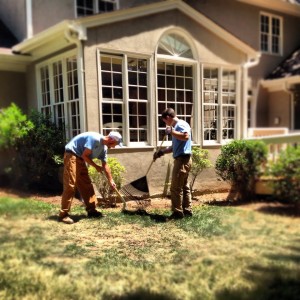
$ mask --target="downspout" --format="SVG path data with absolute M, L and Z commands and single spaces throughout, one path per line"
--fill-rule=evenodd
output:
M 86 28 L 82 26 L 79 26 L 75 24 L 70 24 L 67 30 L 65 30 L 65 36 L 67 40 L 71 43 L 72 43 L 76 44 L 77 50 L 77 54 L 78 70 L 79 72 L 78 77 L 79 95 L 81 95 L 82 101 L 82 105 L 79 106 L 83 109 L 81 110 L 80 108 L 80 116 L 82 116 L 82 118 L 80 118 L 81 122 L 80 127 L 84 130 L 82 131 L 86 131 L 87 126 L 86 107 L 86 98 L 84 80 L 85 73 L 84 64 L 83 45 L 83 41 L 87 40 Z
M 247 113 L 248 105 L 248 69 L 257 66 L 260 60 L 260 54 L 255 57 L 256 58 L 248 59 L 248 61 L 242 66 L 243 78 L 242 80 L 243 84 L 243 93 L 242 100 L 244 100 L 244 103 L 242 103 L 242 129 L 240 134 L 242 138 L 246 138 L 248 133 L 247 132 L 248 124 L 247 126 L 248 112 Z
M 32 11 L 32 0 L 26 0 L 26 32 L 26 38 L 28 39 L 32 37 L 33 35 L 33 28 Z

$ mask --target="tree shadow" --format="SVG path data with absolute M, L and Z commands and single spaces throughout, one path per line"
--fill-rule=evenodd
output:
M 175 298 L 162 293 L 158 293 L 149 291 L 144 289 L 139 289 L 133 292 L 118 296 L 105 295 L 104 298 L 104 299 L 111 300 L 142 300 L 140 299 L 147 300 L 172 300 Z
M 271 263 L 269 267 L 265 267 L 258 264 L 253 264 L 246 270 L 243 273 L 244 278 L 251 283 L 252 288 L 225 288 L 218 291 L 215 296 L 217 300 L 224 300 L 222 299 L 231 300 L 264 300 L 268 299 L 277 300 L 300 300 L 300 247 L 291 246 L 287 248 L 293 252 L 291 254 L 279 253 L 271 253 L 264 256 L 271 261 L 277 262 L 277 265 Z M 291 264 L 292 263 L 296 266 L 293 271 L 284 266 Z M 292 242 L 295 243 L 299 243 L 299 239 Z
M 87 215 L 85 214 L 81 214 L 79 215 L 72 215 L 71 218 L 73 219 L 74 223 L 76 223 L 83 219 L 86 219 L 87 217 Z M 58 216 L 59 215 L 52 215 L 48 217 L 45 219 L 58 222 L 59 221 Z

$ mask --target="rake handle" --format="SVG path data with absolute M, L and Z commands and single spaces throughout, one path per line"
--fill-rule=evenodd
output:
M 164 135 L 163 139 L 160 145 L 156 151 L 156 152 L 160 150 L 161 150 L 163 144 L 165 140 L 167 135 Z M 152 164 L 156 161 L 153 159 L 149 167 L 148 168 L 148 169 L 145 176 L 147 176 L 147 175 L 149 172 L 152 166 Z

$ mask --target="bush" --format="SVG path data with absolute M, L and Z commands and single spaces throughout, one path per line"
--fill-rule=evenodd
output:
M 65 142 L 64 132 L 51 121 L 50 116 L 44 116 L 43 114 L 36 111 L 32 111 L 28 118 L 34 126 L 27 134 L 27 135 L 17 140 L 15 145 L 17 153 L 16 163 L 19 170 L 20 168 L 20 177 L 19 184 L 26 188 L 49 191 L 62 191 L 62 185 L 59 181 L 58 175 L 59 163 L 62 160 L 57 157 L 63 157 Z
M 212 165 L 209 159 L 208 158 L 209 154 L 208 150 L 205 150 L 199 147 L 193 147 L 192 150 L 192 167 L 190 173 L 192 177 L 190 184 L 191 190 L 193 194 L 193 187 L 196 179 L 204 169 L 212 167 Z
M 221 153 L 218 157 L 216 163 L 216 172 L 222 179 L 231 183 L 233 189 L 236 190 L 236 198 L 239 200 L 249 200 L 254 195 L 255 183 L 255 179 L 260 175 L 261 165 L 267 161 L 267 147 L 263 141 L 255 141 L 235 140 L 221 148 Z
M 16 104 L 13 103 L 8 107 L 0 110 L 0 149 L 8 149 L 15 146 L 18 139 L 25 138 L 29 131 L 33 128 L 33 124 L 27 117 Z
M 89 175 L 91 179 L 92 182 L 98 190 L 104 202 L 110 202 L 111 198 L 111 189 L 105 174 L 100 174 L 94 167 L 90 166 L 88 168 Z M 120 189 L 122 185 L 124 178 L 122 175 L 125 171 L 125 167 L 120 164 L 116 158 L 108 157 L 107 162 L 110 168 L 112 176 L 113 179 L 116 184 L 117 189 Z M 94 162 L 99 165 L 103 164 L 102 163 L 99 159 L 94 159 Z
M 273 189 L 275 192 L 275 196 L 279 197 L 284 200 L 300 203 L 300 148 L 289 146 L 286 150 L 281 152 L 278 159 L 274 164 L 270 166 L 270 174 L 279 180 L 274 181 L 273 185 Z

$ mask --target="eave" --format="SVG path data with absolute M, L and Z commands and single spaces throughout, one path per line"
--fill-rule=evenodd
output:
M 27 56 L 19 55 L 12 53 L 11 49 L 0 49 L 0 71 L 21 72 L 25 72 L 27 67 L 30 63 L 32 61 L 31 57 Z
M 296 84 L 300 84 L 300 77 L 298 74 L 297 76 L 293 76 L 276 79 L 264 80 L 261 81 L 261 85 L 265 88 L 266 88 L 271 92 L 273 92 L 285 90 L 289 89 L 292 85 Z
M 237 1 L 256 6 L 260 7 L 264 9 L 271 10 L 290 15 L 298 17 L 300 17 L 300 5 L 293 4 L 279 0 L 237 0 Z

